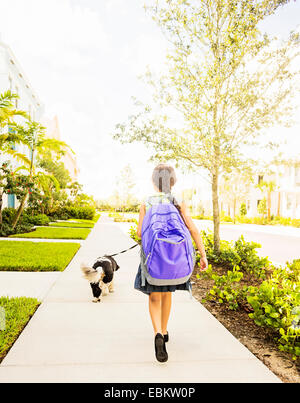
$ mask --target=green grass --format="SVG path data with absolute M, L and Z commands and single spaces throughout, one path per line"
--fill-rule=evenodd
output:
M 34 314 L 40 303 L 38 300 L 31 298 L 27 298 L 23 297 L 19 298 L 14 298 L 0 297 L 0 316 L 4 311 L 5 315 L 5 321 L 0 318 L 0 326 L 2 325 L 4 329 L 0 328 L 0 362 L 2 361 L 32 316 Z
M 51 222 L 49 225 L 52 227 L 59 227 L 84 228 L 93 228 L 94 224 L 91 220 L 91 222 L 73 222 L 65 221 L 63 222 Z
M 98 221 L 101 215 L 100 213 L 96 213 L 96 214 L 93 220 L 91 220 L 95 223 Z
M 37 227 L 36 230 L 28 233 L 19 234 L 11 235 L 10 238 L 31 238 L 52 239 L 86 239 L 89 234 L 91 230 L 87 228 L 70 228 L 48 227 Z
M 63 271 L 67 266 L 80 247 L 80 243 L 57 243 L 41 242 L 19 241 L 0 241 L 0 271 Z

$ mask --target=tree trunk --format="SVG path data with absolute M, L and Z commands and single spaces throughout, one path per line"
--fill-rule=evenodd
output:
M 236 209 L 236 200 L 234 197 L 233 212 L 233 223 L 235 224 Z
M 271 192 L 268 192 L 268 200 L 267 215 L 267 220 L 270 221 L 271 215 L 270 213 L 271 209 Z
M 217 174 L 213 174 L 212 179 L 212 192 L 213 212 L 214 236 L 214 250 L 217 255 L 220 251 L 220 214 L 219 210 L 218 191 L 218 176 Z
M 277 217 L 280 217 L 280 213 L 281 201 L 281 193 L 279 190 L 278 194 L 278 198 L 277 213 Z
M 12 229 L 15 229 L 16 226 L 24 209 L 26 201 L 27 201 L 29 194 L 29 190 L 21 202 L 17 212 L 17 214 L 14 220 L 12 227 Z M 32 148 L 31 153 L 31 161 L 29 177 L 30 181 L 32 179 L 33 171 L 34 152 L 35 150 L 36 149 Z
M 0 229 L 2 229 L 2 212 L 3 198 L 3 194 L 1 191 L 0 196 Z
M 13 222 L 12 229 L 14 230 L 17 224 L 24 209 L 24 207 L 29 195 L 29 193 L 27 193 L 22 200 L 19 207 L 15 218 Z

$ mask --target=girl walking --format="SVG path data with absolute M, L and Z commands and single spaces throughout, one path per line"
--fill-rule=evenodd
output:
M 179 290 L 191 291 L 191 284 L 189 280 L 181 284 L 172 285 L 172 280 L 169 285 L 155 285 L 151 284 L 143 277 L 141 263 L 140 263 L 135 280 L 134 288 L 148 295 L 149 297 L 149 311 L 153 327 L 155 337 L 154 341 L 156 358 L 159 362 L 166 362 L 168 359 L 166 344 L 169 340 L 168 325 L 172 302 L 172 292 Z M 192 238 L 195 242 L 197 248 L 201 255 L 200 266 L 201 271 L 207 270 L 208 264 L 205 251 L 201 236 L 191 217 L 184 202 L 178 203 L 171 192 L 176 182 L 176 176 L 174 168 L 166 164 L 160 164 L 153 170 L 152 179 L 155 193 L 151 196 L 147 198 L 140 208 L 139 219 L 137 231 L 137 236 L 142 237 L 142 229 L 144 218 L 149 208 L 157 204 L 164 203 L 173 203 L 178 210 L 184 223 L 189 231 Z

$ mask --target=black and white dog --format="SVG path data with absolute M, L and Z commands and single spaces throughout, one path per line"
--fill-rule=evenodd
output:
M 94 297 L 93 302 L 101 302 L 101 295 L 105 296 L 114 291 L 114 286 L 113 282 L 114 276 L 114 272 L 118 270 L 119 266 L 113 257 L 105 255 L 105 256 L 98 258 L 91 268 L 82 262 L 81 269 L 84 275 L 84 278 L 89 281 L 92 289 L 93 297 Z

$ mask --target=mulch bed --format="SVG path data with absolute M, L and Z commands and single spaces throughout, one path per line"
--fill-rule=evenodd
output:
M 256 325 L 253 320 L 249 318 L 248 314 L 251 308 L 247 305 L 242 307 L 236 311 L 229 310 L 226 305 L 213 301 L 204 302 L 202 301 L 213 285 L 213 281 L 202 276 L 198 279 L 195 273 L 191 279 L 193 286 L 193 296 L 225 327 L 229 330 L 234 337 L 235 337 L 259 359 L 276 375 L 285 383 L 300 383 L 300 360 L 294 361 L 289 354 L 279 351 L 276 343 L 274 340 L 274 334 L 271 329 L 262 328 Z M 241 282 L 250 285 L 255 285 L 250 277 L 245 276 Z M 225 274 L 227 270 L 220 268 L 216 268 L 213 270 L 220 275 Z

